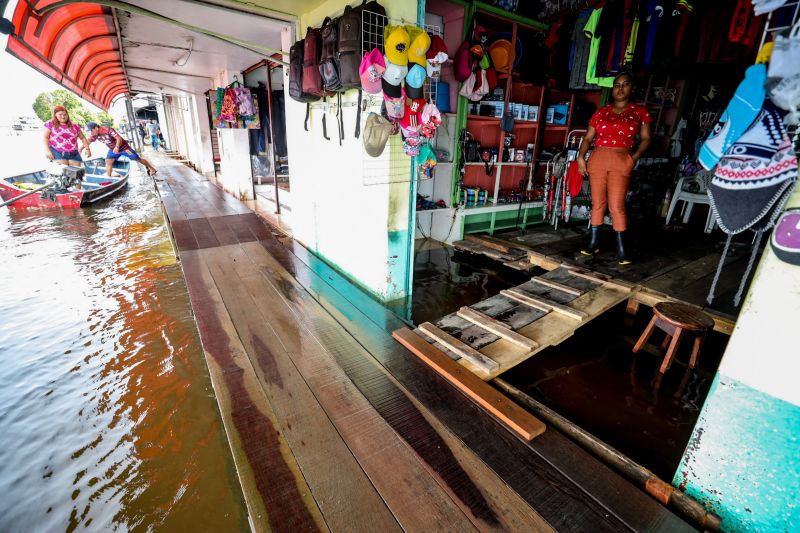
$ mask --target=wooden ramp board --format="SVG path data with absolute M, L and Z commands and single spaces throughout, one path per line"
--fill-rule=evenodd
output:
M 630 287 L 623 283 L 577 275 L 568 268 L 560 267 L 492 297 L 440 319 L 435 326 L 451 339 L 460 342 L 466 349 L 433 337 L 423 328 L 417 331 L 423 339 L 428 339 L 450 359 L 456 361 L 484 380 L 490 380 L 549 346 L 556 345 L 572 335 L 577 328 L 630 297 Z M 486 364 L 487 359 L 495 364 Z M 481 364 L 473 363 L 477 358 Z
M 470 240 L 453 241 L 454 248 L 466 252 L 484 256 L 503 263 L 516 261 L 525 257 L 525 252 L 521 250 L 511 250 L 508 252 L 504 252 L 477 242 Z
M 545 432 L 546 426 L 538 419 L 517 405 L 507 397 L 463 368 L 425 340 L 408 328 L 402 328 L 393 332 L 393 337 L 452 384 L 489 412 L 516 434 L 529 441 Z

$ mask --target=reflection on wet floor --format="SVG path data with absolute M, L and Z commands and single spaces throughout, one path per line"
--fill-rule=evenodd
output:
M 658 369 L 664 355 L 661 346 L 663 333 L 655 333 L 644 350 L 635 355 L 630 351 L 652 315 L 651 309 L 643 305 L 635 319 L 627 318 L 624 303 L 577 330 L 575 335 L 560 345 L 546 349 L 502 376 L 507 381 L 652 471 L 667 481 L 671 480 L 698 416 L 729 337 L 713 332 L 709 333 L 696 371 L 686 371 L 692 343 L 682 343 L 672 366 L 662 379 L 658 379 Z M 418 249 L 415 265 L 415 283 L 412 313 L 414 323 L 433 321 L 466 305 L 470 305 L 526 280 L 531 275 L 492 269 L 472 256 L 455 255 L 451 247 L 427 244 Z
M 433 241 L 418 241 L 415 255 L 414 282 L 411 317 L 414 324 L 437 320 L 441 317 L 457 310 L 462 306 L 470 305 L 527 280 L 529 275 L 497 266 L 477 256 L 468 256 L 455 252 L 453 248 Z

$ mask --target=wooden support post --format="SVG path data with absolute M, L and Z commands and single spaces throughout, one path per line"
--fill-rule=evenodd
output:
M 402 328 L 393 332 L 393 337 L 404 346 L 434 369 L 438 373 L 453 385 L 486 410 L 516 434 L 529 441 L 544 432 L 546 427 L 542 422 L 519 406 L 468 370 L 448 357 L 435 347 L 408 328 Z
M 498 363 L 492 359 L 488 357 L 442 330 L 430 322 L 425 322 L 418 327 L 418 330 L 431 339 L 438 342 L 457 355 L 465 359 L 487 373 L 490 373 L 499 368 Z
M 589 316 L 585 312 L 541 297 L 524 292 L 519 289 L 514 288 L 506 290 L 501 290 L 501 294 L 512 299 L 535 308 L 548 312 L 553 311 L 569 317 L 576 320 L 581 321 L 585 320 Z
M 533 350 L 539 347 L 537 342 L 514 331 L 508 325 L 466 306 L 460 309 L 457 313 L 458 316 L 494 334 L 528 350 Z

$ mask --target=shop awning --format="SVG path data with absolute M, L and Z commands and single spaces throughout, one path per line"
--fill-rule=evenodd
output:
M 40 15 L 35 14 L 32 8 L 46 6 L 55 0 L 18 1 L 13 17 L 15 34 L 8 37 L 7 51 L 32 67 L 100 108 L 107 110 L 114 98 L 129 91 L 121 57 L 113 11 L 109 8 L 91 4 L 70 4 Z

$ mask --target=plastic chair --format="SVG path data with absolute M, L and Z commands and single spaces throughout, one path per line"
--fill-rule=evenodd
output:
M 710 182 L 713 177 L 713 173 L 706 171 L 701 171 L 692 176 L 681 177 L 678 181 L 666 217 L 665 224 L 669 224 L 678 201 L 685 202 L 682 208 L 683 222 L 685 225 L 690 219 L 694 204 L 700 204 L 711 205 L 707 192 Z M 716 220 L 712 210 L 710 206 L 704 229 L 705 233 L 710 233 L 716 226 Z M 692 188 L 691 184 L 696 184 Z

